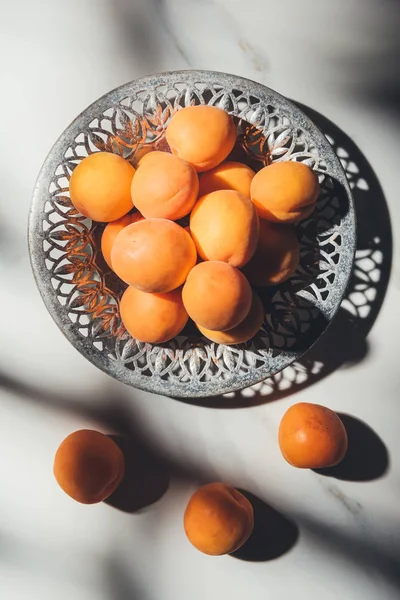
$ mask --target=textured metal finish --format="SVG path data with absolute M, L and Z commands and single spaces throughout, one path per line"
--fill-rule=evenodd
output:
M 315 342 L 335 316 L 345 292 L 354 260 L 356 227 L 353 199 L 342 166 L 326 138 L 299 108 L 272 90 L 252 81 L 226 74 L 201 71 L 184 71 L 167 73 L 136 80 L 107 94 L 89 107 L 67 128 L 53 147 L 42 168 L 34 191 L 29 224 L 29 242 L 32 266 L 39 288 L 49 312 L 68 339 L 91 362 L 120 381 L 144 390 L 175 397 L 201 397 L 218 395 L 250 386 L 281 370 L 297 359 Z M 240 135 L 234 154 L 259 167 L 272 161 L 294 160 L 305 162 L 318 172 L 321 185 L 321 193 L 315 213 L 298 227 L 301 250 L 301 265 L 293 277 L 283 285 L 262 292 L 266 313 L 265 324 L 258 336 L 249 343 L 228 347 L 209 342 L 193 330 L 161 346 L 139 343 L 127 334 L 119 319 L 118 302 L 123 286 L 106 266 L 99 251 L 99 242 L 103 226 L 91 223 L 75 210 L 69 199 L 69 178 L 74 168 L 84 156 L 99 150 L 119 153 L 134 163 L 150 147 L 165 148 L 164 131 L 171 114 L 181 107 L 201 103 L 218 105 L 238 118 Z

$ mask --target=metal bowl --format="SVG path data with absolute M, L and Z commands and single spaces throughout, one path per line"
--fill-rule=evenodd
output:
M 85 110 L 64 132 L 55 144 L 43 165 L 34 191 L 29 222 L 29 243 L 32 266 L 40 292 L 50 313 L 62 331 L 75 347 L 96 366 L 117 379 L 142 390 L 174 397 L 203 397 L 219 395 L 248 387 L 282 370 L 304 353 L 324 331 L 336 314 L 346 289 L 353 265 L 356 237 L 355 209 L 352 196 L 343 168 L 326 138 L 307 116 L 295 105 L 269 88 L 246 79 L 227 74 L 205 71 L 176 71 L 139 79 L 108 93 Z M 257 337 L 245 344 L 225 346 L 210 342 L 190 327 L 174 340 L 159 346 L 139 342 L 129 336 L 120 321 L 118 301 L 124 286 L 108 269 L 98 248 L 103 225 L 91 222 L 76 211 L 69 198 L 69 177 L 79 161 L 92 152 L 107 151 L 118 153 L 135 163 L 139 156 L 149 148 L 165 149 L 164 133 L 169 117 L 179 108 L 191 104 L 213 104 L 221 107 L 237 118 L 240 132 L 235 153 L 252 164 L 262 166 L 271 162 L 291 160 L 304 162 L 317 171 L 320 180 L 321 192 L 314 214 L 298 226 L 302 262 L 293 277 L 280 286 L 261 291 L 266 311 L 265 323 Z

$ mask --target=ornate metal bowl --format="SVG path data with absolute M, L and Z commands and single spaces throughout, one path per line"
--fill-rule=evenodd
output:
M 85 110 L 64 132 L 55 144 L 43 165 L 34 192 L 29 223 L 29 241 L 32 266 L 40 292 L 51 315 L 71 343 L 94 364 L 117 379 L 140 389 L 173 397 L 203 397 L 223 394 L 250 386 L 282 370 L 307 350 L 323 332 L 338 310 L 352 270 L 355 247 L 355 213 L 351 192 L 342 167 L 327 139 L 299 108 L 272 90 L 254 82 L 227 74 L 204 71 L 167 72 L 137 80 L 108 93 Z M 99 251 L 99 240 L 104 226 L 90 222 L 76 211 L 69 198 L 69 178 L 74 168 L 84 156 L 99 150 L 119 153 L 134 163 L 148 146 L 163 148 L 166 124 L 172 113 L 183 106 L 206 103 L 220 106 L 237 118 L 240 132 L 235 153 L 260 166 L 276 161 L 292 160 L 305 162 L 319 173 L 321 192 L 315 213 L 298 227 L 301 250 L 301 264 L 294 276 L 281 286 L 261 291 L 266 311 L 265 324 L 257 337 L 248 343 L 229 347 L 210 342 L 189 327 L 182 335 L 166 344 L 156 346 L 139 342 L 129 336 L 120 321 L 118 301 L 124 287 L 106 266 Z

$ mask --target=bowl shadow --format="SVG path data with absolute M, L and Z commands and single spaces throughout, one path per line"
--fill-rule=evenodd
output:
M 369 345 L 367 337 L 382 307 L 390 278 L 392 259 L 392 234 L 390 217 L 385 197 L 379 181 L 371 165 L 358 147 L 350 137 L 326 117 L 305 105 L 297 104 L 307 114 L 328 138 L 340 160 L 345 171 L 354 197 L 357 222 L 357 244 L 354 268 L 348 288 L 334 321 L 310 350 L 284 370 L 247 389 L 220 396 L 207 398 L 181 399 L 182 401 L 211 408 L 243 408 L 267 403 L 287 396 L 306 388 L 329 375 L 342 366 L 350 367 L 363 361 L 369 353 Z

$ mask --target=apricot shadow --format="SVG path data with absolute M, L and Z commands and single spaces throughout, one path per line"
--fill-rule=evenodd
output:
M 316 469 L 315 472 L 321 475 L 347 481 L 371 481 L 382 477 L 387 471 L 389 467 L 389 453 L 383 441 L 373 429 L 362 421 L 350 415 L 337 413 L 344 425 L 348 436 L 348 449 L 344 459 L 339 465 L 325 469 Z
M 299 530 L 296 524 L 275 509 L 253 494 L 244 490 L 238 489 L 251 502 L 254 512 L 254 529 L 250 537 L 241 548 L 231 554 L 231 556 L 242 561 L 253 562 L 264 562 L 276 559 L 290 551 L 297 542 L 299 535 Z
M 134 513 L 156 502 L 167 492 L 170 482 L 170 473 L 163 461 L 148 448 L 129 437 L 118 435 L 108 435 L 122 450 L 125 460 L 125 477 L 115 492 L 105 500 L 106 504 L 127 513 Z

